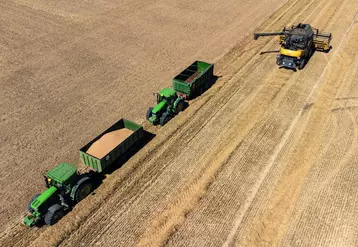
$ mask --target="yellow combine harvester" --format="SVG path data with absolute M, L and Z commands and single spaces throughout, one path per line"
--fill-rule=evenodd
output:
M 284 28 L 281 32 L 265 33 L 254 33 L 254 39 L 257 40 L 261 36 L 274 36 L 278 35 L 281 46 L 281 48 L 277 57 L 277 64 L 278 66 L 296 70 L 296 68 L 301 69 L 305 66 L 308 60 L 311 56 L 315 50 L 327 52 L 331 49 L 330 42 L 332 38 L 332 34 L 319 32 L 319 30 L 311 27 L 311 25 L 307 24 L 300 24 L 292 26 L 291 28 Z

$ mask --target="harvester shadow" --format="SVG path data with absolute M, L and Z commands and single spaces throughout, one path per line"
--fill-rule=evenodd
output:
M 333 48 L 331 45 L 328 50 L 324 51 L 324 53 L 329 53 Z
M 316 50 L 317 49 L 313 49 L 313 50 L 310 56 L 308 57 L 306 62 L 304 66 L 302 67 L 304 68 L 309 64 L 313 55 L 315 54 Z
M 315 49 L 313 49 L 313 51 L 311 55 L 309 56 L 307 61 L 304 67 L 303 68 L 307 66 L 307 65 L 310 61 L 312 56 L 314 55 L 317 50 Z M 328 50 L 323 51 L 321 52 L 328 53 L 329 53 L 333 47 L 331 45 Z

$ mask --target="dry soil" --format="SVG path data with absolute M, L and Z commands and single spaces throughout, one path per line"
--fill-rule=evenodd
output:
M 0 38 L 1 96 L 1 196 L 3 202 L 0 214 L 2 223 L 1 246 L 164 246 L 358 246 L 358 172 L 357 166 L 358 114 L 358 4 L 357 0 L 219 1 L 198 1 L 194 6 L 192 1 L 147 1 L 53 2 L 34 0 L 1 2 L 1 34 Z M 59 161 L 78 161 L 78 148 L 123 116 L 144 124 L 144 128 L 158 135 L 122 167 L 109 175 L 95 193 L 81 202 L 55 226 L 27 229 L 21 223 L 28 199 L 42 189 L 39 170 L 53 167 Z M 221 76 L 207 92 L 190 102 L 190 106 L 162 128 L 151 126 L 144 121 L 146 108 L 155 103 L 151 93 L 171 84 L 169 79 L 197 58 L 215 63 L 215 74 Z M 280 30 L 283 26 L 300 22 L 309 23 L 319 29 L 333 34 L 332 47 L 329 53 L 315 52 L 303 71 L 294 72 L 276 67 L 274 54 L 259 55 L 260 51 L 278 50 L 277 38 L 262 38 L 253 42 L 252 31 Z

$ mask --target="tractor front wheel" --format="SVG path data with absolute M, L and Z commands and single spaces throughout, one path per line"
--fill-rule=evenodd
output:
M 152 115 L 152 113 L 153 107 L 149 107 L 149 108 L 146 114 L 146 119 L 149 120 L 149 119 Z
M 31 206 L 32 202 L 36 200 L 36 198 L 40 196 L 40 194 L 37 194 L 33 196 L 30 201 L 28 205 L 28 211 L 31 213 L 35 212 L 34 211 Z
M 60 204 L 53 204 L 48 210 L 48 211 L 45 216 L 44 220 L 45 224 L 49 225 L 53 225 L 59 221 L 64 215 L 64 210 Z

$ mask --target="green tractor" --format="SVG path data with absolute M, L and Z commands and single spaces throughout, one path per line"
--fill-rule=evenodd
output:
M 150 107 L 147 112 L 146 117 L 147 120 L 154 125 L 159 124 L 162 126 L 166 124 L 170 119 L 176 115 L 185 108 L 186 104 L 183 98 L 179 97 L 174 89 L 168 88 L 163 88 L 157 95 L 156 93 L 157 99 L 157 104 L 154 108 Z
M 38 194 L 32 197 L 32 198 L 28 205 L 28 209 L 31 215 L 26 216 L 24 220 L 25 225 L 29 227 L 36 225 L 41 222 L 43 222 L 48 225 L 53 225 L 63 217 L 66 211 L 69 211 L 72 207 L 91 193 L 94 188 L 94 180 L 90 173 L 84 174 L 79 174 L 75 166 L 67 163 L 61 163 L 51 170 L 44 173 L 45 182 L 47 189 L 42 194 Z

